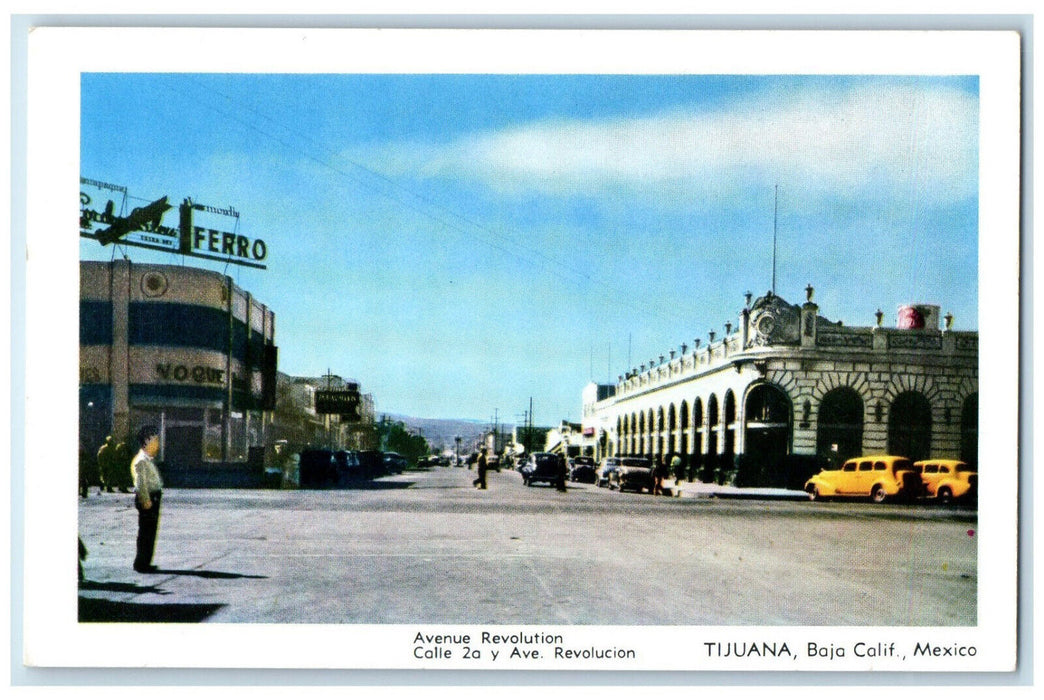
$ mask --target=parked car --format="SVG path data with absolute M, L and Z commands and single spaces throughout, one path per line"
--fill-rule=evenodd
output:
M 361 473 L 362 477 L 366 479 L 374 479 L 387 473 L 383 462 L 383 457 L 380 452 L 372 450 L 365 450 L 357 452 L 357 456 L 360 463 Z
M 598 476 L 593 457 L 580 456 L 573 459 L 569 475 L 570 480 L 574 482 L 594 484 Z
M 545 482 L 554 485 L 560 489 L 565 489 L 566 473 L 563 462 L 557 454 L 539 452 L 531 454 L 520 470 L 525 485 L 530 486 L 538 482 Z
M 614 457 L 606 457 L 602 462 L 597 474 L 596 485 L 600 487 L 604 487 L 615 488 L 617 475 L 619 468 L 620 458 Z
M 497 455 L 492 455 L 487 458 L 487 471 L 494 471 L 499 473 L 501 470 L 501 458 Z
M 385 473 L 392 474 L 401 474 L 408 466 L 408 460 L 400 454 L 395 452 L 385 452 L 382 457 L 382 462 Z
M 650 459 L 642 457 L 622 457 L 620 462 L 616 477 L 617 486 L 621 492 L 628 490 L 639 492 L 646 488 L 652 494 L 654 484 L 653 465 Z
M 923 487 L 923 495 L 945 503 L 964 498 L 974 499 L 977 495 L 977 472 L 963 461 L 951 459 L 921 460 L 913 464 L 914 470 L 920 475 Z
M 350 481 L 362 478 L 361 466 L 356 452 L 341 450 L 334 453 L 338 485 L 342 485 Z
M 806 482 L 804 490 L 808 493 L 810 500 L 834 496 L 851 497 L 868 497 L 877 504 L 893 498 L 913 499 L 922 493 L 922 480 L 907 457 L 888 455 L 873 455 L 848 460 L 841 465 L 825 468 Z
M 327 488 L 336 484 L 337 477 L 337 465 L 334 451 L 327 449 L 307 449 L 300 452 L 299 475 L 299 484 L 301 488 L 310 489 Z

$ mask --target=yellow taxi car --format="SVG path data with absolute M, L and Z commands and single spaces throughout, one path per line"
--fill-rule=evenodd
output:
M 952 459 L 935 459 L 915 462 L 913 466 L 920 476 L 923 484 L 923 495 L 944 502 L 949 502 L 955 499 L 966 498 L 974 498 L 977 494 L 977 472 L 963 461 Z
M 890 455 L 871 455 L 848 460 L 838 466 L 831 465 L 809 479 L 806 483 L 804 489 L 811 500 L 832 497 L 868 497 L 877 504 L 893 498 L 913 499 L 922 493 L 921 481 L 911 461 L 906 457 Z

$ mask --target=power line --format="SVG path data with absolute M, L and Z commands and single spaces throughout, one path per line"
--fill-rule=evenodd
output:
M 207 92 L 225 101 L 229 108 L 199 102 L 197 94 L 190 95 L 171 86 L 166 86 L 170 91 L 196 100 L 205 107 L 299 154 L 308 160 L 352 181 L 374 193 L 397 203 L 465 237 L 476 237 L 489 246 L 517 259 L 555 269 L 587 282 L 595 281 L 591 274 L 567 265 L 560 259 L 530 248 L 507 236 L 448 208 L 443 205 L 400 184 L 386 175 L 352 159 L 344 158 L 345 162 L 369 177 L 383 183 L 380 187 L 331 163 L 326 159 L 299 148 L 285 138 L 239 116 L 236 112 L 245 112 L 256 116 L 313 148 L 321 150 L 314 140 L 254 109 L 241 107 L 229 96 L 197 80 L 193 81 Z M 614 304 L 629 310 L 634 310 L 633 289 L 619 290 L 611 280 L 605 280 L 599 294 Z M 644 313 L 672 323 L 677 322 L 677 315 L 669 315 L 648 299 L 644 299 Z M 448 220 L 445 216 L 429 211 L 429 206 L 461 222 L 463 226 Z M 399 193 L 406 195 L 420 203 L 407 202 Z M 512 250 L 504 246 L 512 246 L 522 251 Z M 475 236 L 474 231 L 485 235 Z

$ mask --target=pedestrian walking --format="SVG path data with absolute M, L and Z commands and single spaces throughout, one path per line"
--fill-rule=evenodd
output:
M 113 492 L 113 485 L 117 479 L 116 474 L 116 444 L 112 435 L 108 435 L 97 453 L 97 462 L 101 486 L 99 492 L 104 491 Z
M 653 473 L 654 480 L 653 495 L 662 495 L 664 492 L 663 484 L 667 473 L 667 467 L 662 458 L 663 457 L 657 456 Z
M 82 540 L 82 538 L 78 536 L 78 582 L 82 582 L 85 580 L 84 569 L 84 562 L 88 555 L 88 551 Z
M 671 459 L 671 472 L 673 473 L 677 483 L 679 483 L 685 478 L 685 471 L 681 457 L 676 452 Z
M 568 468 L 564 454 L 560 454 L 557 456 L 558 470 L 558 478 L 556 481 L 556 489 L 561 492 L 566 492 L 566 479 L 568 472 Z
M 79 445 L 79 461 L 78 465 L 79 477 L 79 490 L 81 498 L 88 498 L 90 486 L 100 483 L 100 478 L 98 474 L 98 470 L 97 463 L 94 457 L 84 446 L 82 442 Z
M 486 448 L 484 447 L 480 450 L 477 463 L 478 478 L 473 481 L 473 485 L 477 488 L 482 489 L 487 489 L 487 483 L 486 481 L 488 465 L 486 455 Z
M 130 469 L 133 453 L 124 440 L 116 444 L 113 454 L 113 471 L 114 477 L 111 484 L 112 489 L 117 489 L 122 493 L 130 493 L 133 486 L 133 481 Z
M 133 567 L 139 573 L 156 572 L 159 568 L 152 564 L 158 527 L 163 484 L 161 476 L 154 460 L 159 451 L 159 432 L 155 426 L 144 426 L 138 434 L 139 451 L 132 461 L 130 467 L 135 489 L 135 502 L 138 513 L 138 533 L 136 545 L 137 549 Z

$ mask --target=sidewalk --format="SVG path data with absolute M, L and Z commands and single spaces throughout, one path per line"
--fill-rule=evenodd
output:
M 677 482 L 669 478 L 665 483 L 665 487 L 671 489 L 671 495 L 675 497 L 690 498 L 770 499 L 785 500 L 808 500 L 808 496 L 804 491 L 779 488 L 749 487 L 744 488 L 697 481 L 690 482 L 686 481 Z

